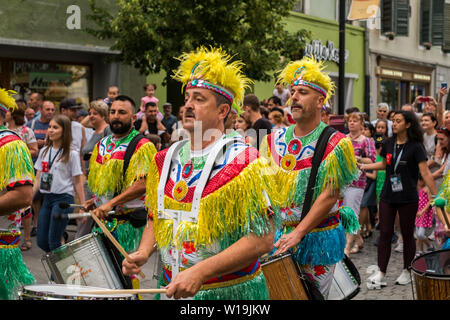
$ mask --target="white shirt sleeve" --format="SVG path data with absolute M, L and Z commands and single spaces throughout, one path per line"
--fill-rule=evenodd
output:
M 70 169 L 72 174 L 72 177 L 76 176 L 84 174 L 83 173 L 81 167 L 80 160 L 80 156 L 79 152 L 75 150 L 71 150 L 70 155 L 69 161 L 70 165 Z
M 47 147 L 42 148 L 39 152 L 39 154 L 34 166 L 34 168 L 38 171 L 42 171 L 42 156 L 43 150 Z

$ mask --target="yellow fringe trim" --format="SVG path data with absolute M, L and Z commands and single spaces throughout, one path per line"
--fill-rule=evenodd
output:
M 351 172 L 354 176 L 357 172 L 357 167 L 355 155 L 353 146 L 350 139 L 347 137 L 341 139 L 331 153 L 326 157 L 325 161 L 321 165 L 326 169 L 325 178 L 322 182 L 322 186 L 319 186 L 320 193 L 328 187 L 332 190 L 339 190 L 343 187 L 342 182 L 351 178 L 343 173 L 343 169 L 344 167 L 346 172 Z M 338 156 L 336 152 L 338 147 L 341 151 Z M 348 184 L 344 182 L 345 186 Z
M 155 147 L 152 142 L 149 141 L 143 145 L 135 152 L 130 161 L 126 174 L 125 186 L 128 188 L 130 186 L 136 181 L 142 178 L 146 177 L 151 162 L 157 152 Z
M 256 219 L 264 220 L 269 225 L 267 214 L 267 202 L 262 191 L 264 187 L 261 174 L 264 170 L 264 163 L 257 159 L 251 163 L 234 178 L 216 191 L 201 199 L 197 223 L 183 221 L 179 226 L 174 238 L 172 230 L 173 221 L 169 219 L 159 219 L 157 213 L 157 189 L 159 181 L 159 173 L 155 161 L 151 162 L 147 179 L 146 206 L 153 217 L 155 237 L 159 247 L 166 247 L 173 244 L 180 249 L 184 241 L 188 240 L 194 242 L 196 246 L 201 245 L 210 245 L 216 240 L 220 240 L 226 235 L 232 235 L 237 232 L 247 234 L 251 233 Z M 190 210 L 191 204 L 183 204 L 165 196 L 165 209 Z M 238 194 L 243 201 L 229 201 L 235 199 Z
M 0 190 L 5 190 L 8 184 L 14 181 L 31 179 L 34 183 L 35 177 L 32 159 L 28 148 L 22 140 L 16 140 L 7 143 L 0 148 Z
M 296 189 L 295 187 L 298 175 L 300 171 L 286 171 L 284 170 L 276 164 L 272 156 L 267 140 L 267 135 L 263 140 L 260 147 L 260 153 L 261 161 L 265 161 L 265 174 L 262 176 L 272 205 L 281 208 L 289 207 L 293 201 Z
M 113 159 L 108 160 L 105 164 L 100 164 L 96 161 L 98 154 L 98 146 L 95 147 L 91 156 L 89 171 L 88 184 L 91 190 L 97 195 L 103 195 L 119 193 L 130 186 L 139 179 L 146 176 L 150 163 L 156 153 L 156 149 L 152 143 L 148 142 L 140 147 L 133 155 L 130 161 L 127 171 L 125 181 L 123 181 L 123 160 Z

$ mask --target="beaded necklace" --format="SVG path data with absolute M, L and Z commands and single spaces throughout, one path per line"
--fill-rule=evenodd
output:
M 288 147 L 287 152 L 280 161 L 280 165 L 284 170 L 289 171 L 293 170 L 297 164 L 297 157 L 301 151 L 303 145 L 308 145 L 314 141 L 318 139 L 321 133 L 326 126 L 326 123 L 320 122 L 318 126 L 309 134 L 300 138 L 294 137 L 295 125 L 290 126 L 286 131 L 285 137 L 285 141 Z
M 139 134 L 138 130 L 132 129 L 130 133 L 126 136 L 116 141 L 112 141 L 112 135 L 108 135 L 106 142 L 106 153 L 103 158 L 103 162 L 105 162 L 109 160 L 111 156 L 112 153 L 116 147 L 121 145 L 122 143 L 131 141 L 135 136 Z

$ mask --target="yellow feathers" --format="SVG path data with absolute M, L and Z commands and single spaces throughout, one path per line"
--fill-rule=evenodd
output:
M 0 88 L 0 104 L 8 109 L 10 109 L 14 110 L 17 106 L 15 100 L 15 99 L 11 96 L 16 94 L 18 93 L 12 90 L 7 90 Z
M 179 68 L 175 70 L 173 78 L 183 83 L 183 88 L 191 79 L 202 79 L 214 84 L 218 85 L 230 91 L 234 97 L 232 106 L 239 114 L 242 101 L 245 94 L 245 90 L 253 82 L 242 73 L 242 67 L 245 65 L 240 61 L 236 61 L 230 62 L 231 58 L 225 51 L 220 48 L 209 48 L 201 47 L 194 52 L 184 53 L 176 59 L 181 61 Z
M 332 96 L 334 92 L 335 86 L 328 74 L 324 73 L 323 71 L 325 67 L 323 62 L 317 60 L 313 58 L 305 57 L 302 60 L 292 61 L 283 69 L 278 77 L 277 84 L 284 84 L 291 85 L 293 81 L 301 75 L 303 80 L 319 86 L 327 91 L 325 102 Z

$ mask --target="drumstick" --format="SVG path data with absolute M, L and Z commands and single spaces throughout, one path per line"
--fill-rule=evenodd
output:
M 113 244 L 125 258 L 126 259 L 130 261 L 129 256 L 127 253 L 106 227 L 95 214 L 91 212 L 91 216 L 93 219 L 102 230 L 104 233 L 109 239 Z M 145 275 L 142 271 L 138 273 L 140 277 L 144 279 Z
M 77 293 L 82 294 L 95 294 L 99 295 L 120 294 L 149 294 L 166 293 L 167 289 L 118 289 L 116 290 L 94 290 L 80 291 Z

